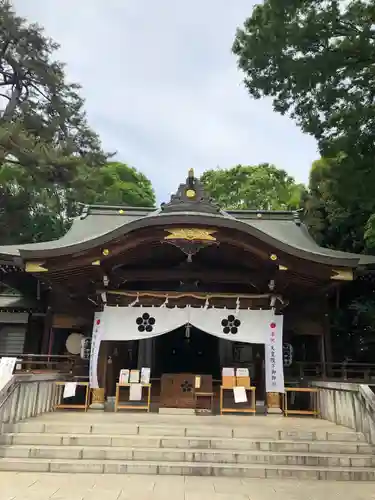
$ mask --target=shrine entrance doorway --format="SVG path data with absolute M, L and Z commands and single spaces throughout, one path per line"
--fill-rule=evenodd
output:
M 183 373 L 199 374 L 203 375 L 208 374 L 216 378 L 220 378 L 219 339 L 190 325 L 184 325 L 184 326 L 156 338 L 155 351 L 155 371 L 158 376 L 168 373 L 172 373 L 176 374 Z

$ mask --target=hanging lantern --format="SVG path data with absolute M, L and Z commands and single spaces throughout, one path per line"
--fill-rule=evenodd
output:
M 283 363 L 284 367 L 289 367 L 292 365 L 293 361 L 293 346 L 289 343 L 283 343 Z

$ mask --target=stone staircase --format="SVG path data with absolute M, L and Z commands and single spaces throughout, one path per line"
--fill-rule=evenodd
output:
M 296 478 L 301 479 L 375 481 L 375 456 L 373 447 L 365 442 L 364 436 L 322 420 L 275 417 L 211 416 L 178 416 L 153 414 L 95 413 L 79 414 L 75 412 L 61 413 L 56 412 L 5 427 L 4 432 L 0 437 L 0 471 L 33 471 L 38 472 L 146 474 L 225 476 L 260 478 Z

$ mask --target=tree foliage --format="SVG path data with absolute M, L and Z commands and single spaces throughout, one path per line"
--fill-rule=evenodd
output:
M 334 158 L 322 158 L 314 163 L 311 170 L 309 185 L 309 195 L 306 200 L 306 220 L 318 241 L 325 246 L 351 252 L 361 253 L 371 251 L 371 225 L 372 215 L 375 211 L 375 198 L 373 194 L 373 187 L 375 183 L 375 169 L 365 161 L 359 164 L 354 163 L 352 159 L 345 154 L 341 154 Z
M 76 168 L 76 175 L 74 179 L 63 186 L 56 183 L 51 183 L 43 185 L 34 183 L 27 169 L 11 165 L 0 166 L 0 186 L 7 190 L 7 196 L 1 199 L 6 203 L 0 201 L 0 240 L 4 244 L 25 243 L 50 240 L 59 238 L 70 226 L 71 218 L 79 212 L 80 208 L 79 203 L 90 204 L 108 204 L 130 206 L 153 206 L 155 202 L 155 195 L 150 181 L 135 169 L 119 162 L 111 162 L 95 169 L 82 164 Z
M 24 243 L 59 238 L 69 226 L 71 219 L 80 209 L 78 202 L 89 203 L 106 203 L 151 206 L 154 202 L 154 195 L 150 182 L 142 174 L 122 163 L 107 163 L 109 155 L 103 152 L 98 135 L 88 126 L 79 85 L 67 81 L 63 64 L 54 58 L 58 45 L 45 34 L 43 29 L 35 24 L 29 24 L 15 13 L 9 2 L 0 0 L 0 240 L 1 244 Z
M 145 175 L 139 172 L 134 168 L 119 162 L 110 162 L 94 171 L 85 166 L 79 169 L 79 176 L 73 185 L 69 196 L 73 200 L 78 200 L 87 204 L 99 204 L 122 205 L 137 207 L 153 207 L 155 204 L 155 195 L 150 181 Z
M 224 209 L 284 210 L 292 209 L 296 209 L 300 207 L 301 197 L 304 190 L 304 186 L 300 184 L 296 184 L 293 178 L 288 175 L 285 171 L 269 164 L 262 164 L 254 166 L 248 166 L 238 165 L 229 169 L 223 169 L 209 170 L 203 173 L 201 180 L 205 187 L 206 192 Z
M 375 37 L 374 22 L 375 0 L 351 0 L 344 2 L 333 0 L 267 0 L 255 7 L 252 14 L 237 32 L 233 47 L 239 66 L 245 74 L 245 85 L 253 98 L 272 97 L 275 111 L 290 114 L 304 132 L 308 133 L 317 139 L 322 158 L 314 163 L 310 176 L 309 191 L 304 198 L 307 224 L 320 244 L 343 251 L 375 253 L 375 162 Z M 363 351 L 367 338 L 375 333 L 374 299 L 375 287 L 371 280 L 365 279 L 343 289 L 340 308 L 332 315 L 336 353 L 346 349 L 346 354 L 353 355 L 353 338 L 358 353 Z
M 375 59 L 374 0 L 351 0 L 344 2 L 333 0 L 267 0 L 255 7 L 251 16 L 237 32 L 233 49 L 238 58 L 239 67 L 244 71 L 246 88 L 253 97 L 271 96 L 276 110 L 282 113 L 290 112 L 304 131 L 314 136 L 318 141 L 323 153 L 332 156 L 340 151 L 360 158 L 374 152 L 375 108 L 374 102 L 375 88 Z
M 0 130 L 0 159 L 19 163 L 24 166 L 39 167 L 39 171 L 48 170 L 47 175 L 51 177 L 56 171 L 57 179 L 63 177 L 65 167 L 73 163 L 76 157 L 90 165 L 102 164 L 106 157 L 102 150 L 98 136 L 89 128 L 83 108 L 83 100 L 79 95 L 80 85 L 66 82 L 64 64 L 54 59 L 54 55 L 59 46 L 44 34 L 44 30 L 36 24 L 29 24 L 22 18 L 16 15 L 9 2 L 2 0 L 0 4 L 0 89 L 1 93 Z

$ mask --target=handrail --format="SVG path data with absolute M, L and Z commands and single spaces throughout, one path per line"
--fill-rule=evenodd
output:
M 53 411 L 56 405 L 62 396 L 63 386 L 57 386 L 56 381 L 61 379 L 60 374 L 49 374 L 48 376 L 29 374 L 31 375 L 13 375 L 12 378 L 0 392 L 0 434 L 10 426 L 19 421 L 48 412 Z
M 375 381 L 375 364 L 369 363 L 359 363 L 351 361 L 337 362 L 329 362 L 325 363 L 319 362 L 293 361 L 295 362 L 289 367 L 285 369 L 285 375 L 286 379 L 295 379 L 297 378 L 311 380 L 342 381 L 348 381 L 366 383 L 370 383 Z
M 31 373 L 31 372 L 52 371 L 56 371 L 64 373 L 72 373 L 77 368 L 86 366 L 88 362 L 75 355 L 38 354 L 28 353 L 18 354 L 7 353 L 6 355 L 0 352 L 0 358 L 5 356 L 17 358 L 17 362 L 16 373 L 24 372 Z
M 319 388 L 319 405 L 321 417 L 337 424 L 349 427 L 365 435 L 367 441 L 372 444 L 375 444 L 375 395 L 368 385 L 351 383 L 327 382 L 322 381 L 320 382 L 313 382 L 313 386 Z

